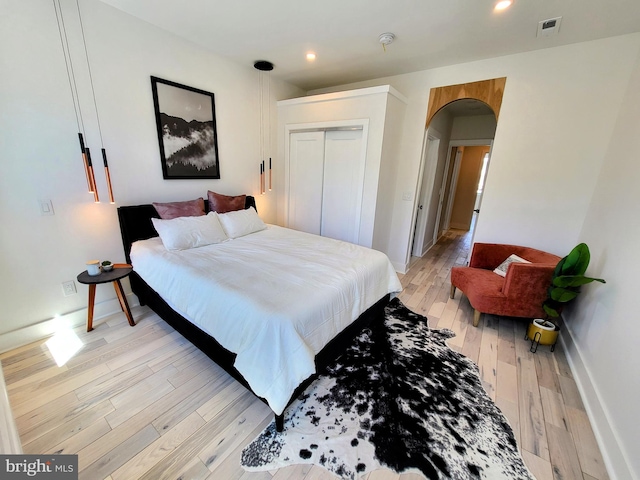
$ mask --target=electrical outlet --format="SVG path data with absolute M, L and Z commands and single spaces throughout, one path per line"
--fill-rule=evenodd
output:
M 71 281 L 67 281 L 62 283 L 62 285 L 63 291 L 65 296 L 69 296 L 77 293 L 76 287 L 74 282 L 73 280 Z

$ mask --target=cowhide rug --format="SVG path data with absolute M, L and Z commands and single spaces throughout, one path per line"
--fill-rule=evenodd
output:
M 473 362 L 445 345 L 446 340 L 454 336 L 451 330 L 430 330 L 425 317 L 412 313 L 396 298 L 387 305 L 385 322 L 364 330 L 341 357 L 303 393 L 285 412 L 285 430 L 277 434 L 274 422 L 243 450 L 241 464 L 248 471 L 269 470 L 293 464 L 318 464 L 342 478 L 354 479 L 370 471 L 385 467 L 397 472 L 421 472 L 427 479 L 533 479 L 519 455 L 513 433 L 505 418 L 483 389 L 477 367 Z

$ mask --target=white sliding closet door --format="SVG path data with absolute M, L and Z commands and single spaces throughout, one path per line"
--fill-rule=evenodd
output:
M 298 230 L 320 235 L 322 204 L 323 172 L 324 164 L 324 132 L 319 130 L 314 132 L 295 132 L 290 134 L 290 173 L 289 210 L 289 227 Z
M 289 171 L 288 226 L 295 229 L 354 243 L 358 243 L 365 165 L 365 155 L 362 129 L 350 129 L 348 130 L 336 130 L 297 132 L 291 132 L 290 137 Z
M 362 150 L 362 129 L 356 130 L 342 130 L 326 131 L 325 136 L 324 176 L 322 202 L 321 235 L 358 244 L 361 203 L 364 173 L 364 158 Z

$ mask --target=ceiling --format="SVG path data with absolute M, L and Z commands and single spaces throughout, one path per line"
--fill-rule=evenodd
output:
M 251 65 L 258 59 L 270 60 L 275 66 L 271 76 L 290 82 L 306 91 L 375 78 L 590 40 L 640 31 L 640 0 L 517 0 L 509 9 L 499 12 L 493 10 L 494 0 L 267 0 L 224 1 L 220 0 L 101 0 L 106 3 L 242 64 Z M 539 21 L 562 16 L 559 33 L 555 36 L 535 38 Z M 396 40 L 384 50 L 377 38 L 384 32 L 394 32 Z M 304 55 L 309 51 L 316 52 L 317 60 L 308 63 Z
M 460 100 L 457 100 L 445 106 L 444 109 L 454 117 L 463 116 L 494 115 L 494 110 L 486 104 L 480 101 L 472 99 L 464 99 Z

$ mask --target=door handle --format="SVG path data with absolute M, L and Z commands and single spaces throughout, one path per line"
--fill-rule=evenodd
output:
M 423 209 L 423 205 L 419 205 L 419 209 L 422 210 Z
M 472 210 L 477 213 L 479 213 L 479 211 L 481 210 L 477 209 Z

